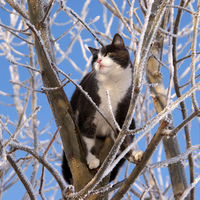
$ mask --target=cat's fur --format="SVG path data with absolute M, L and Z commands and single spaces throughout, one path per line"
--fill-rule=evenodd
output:
M 108 102 L 106 92 L 108 89 L 114 116 L 120 127 L 123 125 L 129 106 L 131 98 L 133 68 L 131 62 L 129 54 L 124 44 L 123 40 L 119 34 L 115 34 L 112 43 L 98 50 L 90 47 L 89 48 L 93 55 L 92 66 L 92 71 L 83 78 L 80 84 L 100 109 L 104 115 L 115 128 L 112 118 L 108 108 Z M 76 89 L 71 99 L 71 105 L 77 119 L 81 134 L 85 143 L 87 152 L 86 157 L 87 163 L 90 169 L 96 169 L 100 164 L 96 148 L 100 142 L 108 136 L 110 136 L 114 141 L 116 137 L 108 124 L 80 91 Z M 63 154 L 62 172 L 65 179 L 69 184 L 72 177 L 65 155 Z M 126 159 L 122 159 L 111 173 L 110 180 L 111 182 L 115 177 L 119 169 L 123 164 Z M 126 145 L 131 143 L 133 140 L 133 136 L 127 136 L 125 140 Z M 133 119 L 129 129 L 134 129 L 135 127 L 134 119 Z M 135 159 L 141 159 L 141 154 Z

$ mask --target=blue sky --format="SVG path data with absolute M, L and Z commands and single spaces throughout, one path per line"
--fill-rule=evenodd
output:
M 97 16 L 100 16 L 100 19 L 92 25 L 90 27 L 104 33 L 106 28 L 103 23 L 103 7 L 98 0 L 92 0 L 87 10 L 88 12 L 87 16 L 85 20 L 88 23 Z M 38 126 L 38 131 L 41 131 L 53 117 L 46 98 L 45 94 L 37 93 L 37 105 L 42 107 L 38 114 L 38 119 L 40 122 Z M 9 69 L 10 64 L 5 56 L 1 56 L 1 49 L 0 52 L 0 60 L 2 73 L 0 73 L 0 78 L 1 82 L 0 87 L 0 91 L 13 94 L 13 85 L 8 81 L 11 80 Z M 77 40 L 68 56 L 83 70 L 86 66 L 86 62 L 82 55 L 80 43 Z M 10 199 L 14 197 L 17 200 L 22 199 L 25 190 L 19 180 L 18 183 L 11 187 L 5 194 L 2 199 Z M 18 119 L 18 115 L 15 108 L 11 106 L 8 107 L 0 103 L 0 115 L 7 116 L 15 123 Z M 71 77 L 75 79 L 80 79 L 81 75 L 73 68 L 69 61 L 65 60 L 58 65 L 66 74 L 71 73 Z M 192 121 L 191 129 L 192 145 L 199 144 L 200 142 L 200 130 L 196 119 Z M 68 0 L 66 5 L 71 8 L 80 15 L 85 1 L 79 0 Z M 69 25 L 62 26 L 52 25 L 52 33 L 55 39 L 71 27 L 72 23 L 67 24 Z M 85 42 L 84 45 L 95 47 L 94 39 L 87 30 L 83 29 L 80 35 Z M 70 43 L 72 36 L 68 34 L 58 42 L 62 50 L 65 51 Z M 10 25 L 10 17 L 7 12 L 0 8 L 0 19 L 3 24 Z M 20 73 L 20 80 L 25 81 L 30 75 L 27 69 L 20 66 L 17 67 Z M 121 25 L 118 19 L 114 17 L 114 20 L 109 37 L 112 37 L 118 30 Z M 180 131 L 178 135 L 179 143 L 180 141 L 181 152 L 185 152 L 186 144 L 184 137 L 184 132 Z M 180 27 L 181 29 L 192 20 L 190 13 L 185 12 L 182 19 Z M 63 12 L 61 12 L 56 19 L 55 22 L 64 23 L 71 19 Z M 177 126 L 182 120 L 179 110 L 176 109 L 173 113 L 175 126 Z M 167 87 L 169 82 L 169 71 L 163 67 L 161 71 L 163 75 L 165 87 Z M 71 83 L 64 88 L 69 100 L 74 90 L 74 86 Z M 190 63 L 192 59 L 187 59 L 181 66 L 179 70 L 179 74 L 183 73 Z M 13 98 L 0 95 L 0 102 L 13 104 Z M 15 46 L 16 50 L 23 52 L 24 54 L 28 54 L 28 49 L 26 45 L 19 47 Z M 29 62 L 28 58 L 22 58 L 14 53 L 12 52 L 15 58 L 20 58 L 19 62 L 24 63 Z M 189 43 L 184 50 L 178 57 L 178 59 L 183 57 L 186 52 L 191 47 L 191 43 Z M 40 140 L 44 141 L 51 138 L 47 133 L 39 136 Z M 177 40 L 183 45 L 188 41 L 188 37 L 186 36 Z M 140 149 L 145 150 L 146 142 L 143 140 L 138 144 Z M 52 121 L 50 131 L 52 134 L 56 131 L 56 127 L 54 121 Z M 186 101 L 188 108 L 188 114 L 191 113 L 191 106 L 190 97 Z M 190 73 L 188 73 L 186 77 L 181 80 L 180 84 L 184 84 L 188 81 Z M 31 102 L 29 101 L 26 113 L 27 117 L 31 112 Z M 168 176 L 166 168 L 161 170 L 164 171 L 164 179 L 166 182 Z M 53 8 L 51 16 L 55 13 L 58 7 L 57 2 Z M 153 162 L 157 161 L 158 149 L 153 156 Z M 117 5 L 121 10 L 122 3 L 123 1 L 116 0 Z M 129 11 L 129 7 L 127 4 L 124 16 L 128 17 L 127 11 Z M 48 182 L 51 178 L 46 170 L 46 181 Z M 25 174 L 29 177 L 32 169 L 30 167 Z M 108 10 L 107 15 L 107 20 L 111 18 L 111 14 Z M 198 188 L 196 192 L 196 196 L 200 195 L 199 183 Z M 26 89 L 21 88 L 20 93 L 22 94 L 26 92 Z M 10 132 L 15 130 L 13 126 L 9 125 Z M 125 39 L 126 46 L 130 44 L 130 40 Z M 18 157 L 25 154 L 21 152 L 17 152 Z M 57 144 L 54 146 L 61 151 L 61 147 Z M 129 33 L 124 29 L 122 31 L 130 37 Z M 165 54 L 163 60 L 167 62 L 167 54 Z M 162 153 L 162 160 L 165 160 L 164 151 Z M 60 198 L 60 192 L 57 193 L 56 199 Z M 199 51 L 199 38 L 197 44 L 197 51 Z M 86 49 L 87 56 L 90 57 L 90 52 Z M 3 138 L 7 138 L 9 137 L 5 132 Z M 139 16 L 141 16 L 141 12 L 139 9 L 137 12 Z M 18 43 L 19 42 L 19 38 L 12 41 Z M 152 134 L 156 132 L 156 127 L 152 130 Z M 59 59 L 60 55 L 57 51 L 56 55 Z M 134 59 L 134 54 L 132 53 L 130 58 Z M 38 173 L 38 177 L 41 175 L 41 169 Z M 200 99 L 200 94 L 197 92 L 198 99 Z M 138 3 L 136 2 L 134 7 L 138 7 Z M 76 34 L 78 30 L 74 29 L 74 34 Z M 0 39 L 0 44 L 4 43 L 2 39 Z M 10 5 L 5 7 L 11 10 Z M 190 86 L 182 92 L 185 93 Z M 176 6 L 180 1 L 175 1 Z M 165 51 L 167 51 L 168 46 L 165 46 Z M 60 166 L 55 167 L 60 171 Z M 136 19 L 134 18 L 133 22 L 137 23 Z M 197 0 L 194 3 L 195 6 L 197 4 Z M 56 161 L 58 165 L 61 161 Z M 141 17 L 141 21 L 143 22 L 143 17 Z M 198 169 L 196 175 L 199 175 Z M 188 167 L 187 169 L 187 177 L 188 175 Z M 175 13 L 178 11 L 175 8 Z M 199 65 L 199 60 L 196 65 Z M 151 109 L 154 107 L 151 104 Z M 197 74 L 200 73 L 198 69 Z M 133 165 L 129 168 L 132 169 Z M 108 40 L 103 42 L 109 42 Z M 52 185 L 55 185 L 55 181 Z M 40 89 L 41 85 L 38 89 Z

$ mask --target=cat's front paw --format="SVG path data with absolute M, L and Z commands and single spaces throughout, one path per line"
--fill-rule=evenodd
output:
M 100 160 L 93 155 L 89 155 L 87 158 L 87 163 L 90 169 L 93 169 L 97 168 L 100 164 Z
M 135 151 L 132 153 L 134 157 L 135 162 L 137 163 L 141 161 L 143 157 L 144 152 L 140 150 L 136 151 Z

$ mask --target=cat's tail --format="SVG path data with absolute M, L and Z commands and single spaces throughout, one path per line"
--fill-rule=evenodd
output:
M 62 162 L 62 166 L 61 164 L 62 170 L 62 174 L 65 180 L 68 184 L 72 184 L 72 174 L 69 167 L 66 157 L 64 152 L 63 150 Z

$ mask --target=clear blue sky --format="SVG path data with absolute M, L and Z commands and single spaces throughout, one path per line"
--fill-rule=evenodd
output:
M 13 94 L 13 85 L 8 81 L 11 80 L 9 69 L 10 64 L 4 56 L 1 56 L 1 49 L 0 51 L 0 57 L 1 69 L 0 78 L 1 82 L 0 87 L 0 91 L 5 92 L 9 94 Z M 45 94 L 38 94 L 37 105 L 42 107 L 38 114 L 38 119 L 40 120 L 39 131 L 53 118 Z M 88 23 L 98 15 L 101 17 L 99 21 L 94 24 L 98 29 L 100 31 L 105 32 L 105 28 L 102 21 L 103 19 L 102 12 L 103 14 L 103 7 L 98 0 L 92 0 L 89 7 L 87 16 L 85 20 Z M 0 95 L 0 115 L 9 116 L 9 119 L 15 122 L 18 120 L 18 115 L 14 107 L 10 107 L 4 106 L 1 102 L 13 104 L 13 98 Z M 4 195 L 2 199 L 5 200 L 14 198 L 18 200 L 22 199 L 25 190 L 19 180 L 18 183 L 11 187 Z M 79 66 L 83 70 L 85 66 L 85 61 L 81 53 L 81 48 L 79 42 L 76 42 L 72 49 L 72 51 L 69 55 L 70 58 L 75 61 L 76 65 Z M 194 145 L 200 143 L 200 131 L 196 118 L 192 123 L 191 131 L 192 143 Z M 64 72 L 73 74 L 70 76 L 75 79 L 80 78 L 80 74 L 76 72 L 68 61 L 64 60 L 59 66 Z M 79 0 L 67 0 L 67 6 L 71 8 L 80 15 L 83 5 L 85 1 Z M 72 23 L 63 27 L 59 27 L 54 25 L 52 27 L 52 31 L 54 38 L 56 38 L 69 28 L 71 27 Z M 58 42 L 64 52 L 66 50 L 71 41 L 71 37 L 69 34 Z M 10 25 L 10 17 L 8 13 L 0 8 L 0 19 L 3 24 Z M 89 46 L 94 46 L 94 40 L 90 33 L 86 30 L 82 30 L 81 37 L 84 39 L 92 39 L 86 43 Z M 20 72 L 20 80 L 22 81 L 26 80 L 29 75 L 28 70 L 20 66 L 17 68 Z M 181 152 L 184 152 L 186 147 L 183 130 L 178 135 L 179 143 L 180 141 Z M 56 22 L 65 23 L 71 19 L 63 12 L 57 17 Z M 117 32 L 119 25 L 119 20 L 115 17 L 111 30 L 111 37 Z M 191 15 L 188 13 L 184 13 L 184 16 L 181 22 L 181 28 L 187 23 L 191 22 Z M 181 111 L 176 111 L 173 112 L 174 118 L 175 126 L 179 124 L 182 120 L 181 115 L 176 113 Z M 165 86 L 167 87 L 169 80 L 169 72 L 164 68 L 162 68 Z M 64 88 L 69 99 L 73 92 L 74 88 L 70 83 Z M 189 58 L 179 70 L 180 75 L 189 65 L 191 60 Z M 19 51 L 21 51 L 25 54 L 28 54 L 28 50 L 25 46 L 15 48 Z M 55 122 L 52 122 L 50 132 L 53 134 L 56 130 Z M 51 138 L 46 134 L 40 136 L 39 139 L 44 141 Z M 140 149 L 145 149 L 146 144 L 144 140 L 139 143 Z M 31 112 L 31 102 L 28 102 L 27 117 Z M 188 38 L 184 37 L 179 40 L 183 45 L 187 42 Z M 200 186 L 198 183 L 196 193 L 197 198 L 200 194 Z M 180 82 L 182 84 L 188 81 L 189 74 Z M 28 62 L 28 58 L 23 58 L 18 62 L 24 63 Z M 158 151 L 156 151 L 152 161 L 157 162 L 157 155 Z M 52 179 L 46 170 L 46 181 Z M 120 9 L 121 9 L 122 1 L 116 0 Z M 32 169 L 30 169 L 25 173 L 29 177 Z M 58 5 L 56 4 L 52 12 L 54 14 Z M 0 35 L 0 46 L 4 42 Z M 21 89 L 19 93 L 25 93 L 26 89 Z M 199 51 L 199 40 L 198 38 L 197 47 L 197 51 Z M 14 132 L 14 127 L 9 126 L 10 130 Z M 162 156 L 162 160 L 166 159 L 163 151 Z M 60 198 L 60 192 L 58 192 L 56 199 Z M 129 40 L 125 39 L 125 43 L 129 45 Z M 108 12 L 107 20 L 112 15 Z M 167 61 L 167 55 L 165 55 L 163 60 Z M 188 108 L 188 113 L 190 113 L 191 105 Z M 86 51 L 88 57 L 90 56 L 90 52 Z M 179 58 L 183 57 L 185 52 L 178 57 Z M 166 169 L 162 169 L 166 175 L 167 177 Z M 41 169 L 38 173 L 38 177 L 41 175 Z M 125 14 L 128 10 L 128 4 L 126 7 Z M 134 7 L 138 7 L 138 3 L 136 2 Z M 11 6 L 5 6 L 10 10 L 11 10 Z M 186 49 L 190 49 L 191 42 Z M 199 91 L 198 93 L 197 91 L 198 99 L 200 99 Z M 17 155 L 24 155 L 20 151 Z M 12 42 L 19 42 L 19 39 L 17 39 Z M 176 0 L 175 3 L 176 5 L 180 2 Z M 142 13 L 138 10 L 139 17 Z M 185 100 L 190 105 L 189 99 Z M 60 171 L 60 166 L 55 167 Z M 126 30 L 124 33 L 130 36 Z M 156 127 L 152 131 L 152 135 L 155 131 Z M 56 147 L 61 150 L 58 144 Z M 133 22 L 137 23 L 135 18 Z M 21 57 L 15 54 L 13 54 L 17 57 Z M 133 52 L 131 56 L 133 60 Z M 58 53 L 57 57 L 61 57 Z M 8 137 L 5 133 L 4 137 Z M 167 52 L 167 47 L 164 48 Z M 131 164 L 131 169 L 134 167 Z M 95 28 L 92 25 L 91 28 Z M 39 195 L 37 199 L 40 199 Z M 197 5 L 197 0 L 195 2 Z M 55 185 L 55 181 L 53 185 Z M 188 174 L 188 167 L 187 172 Z

